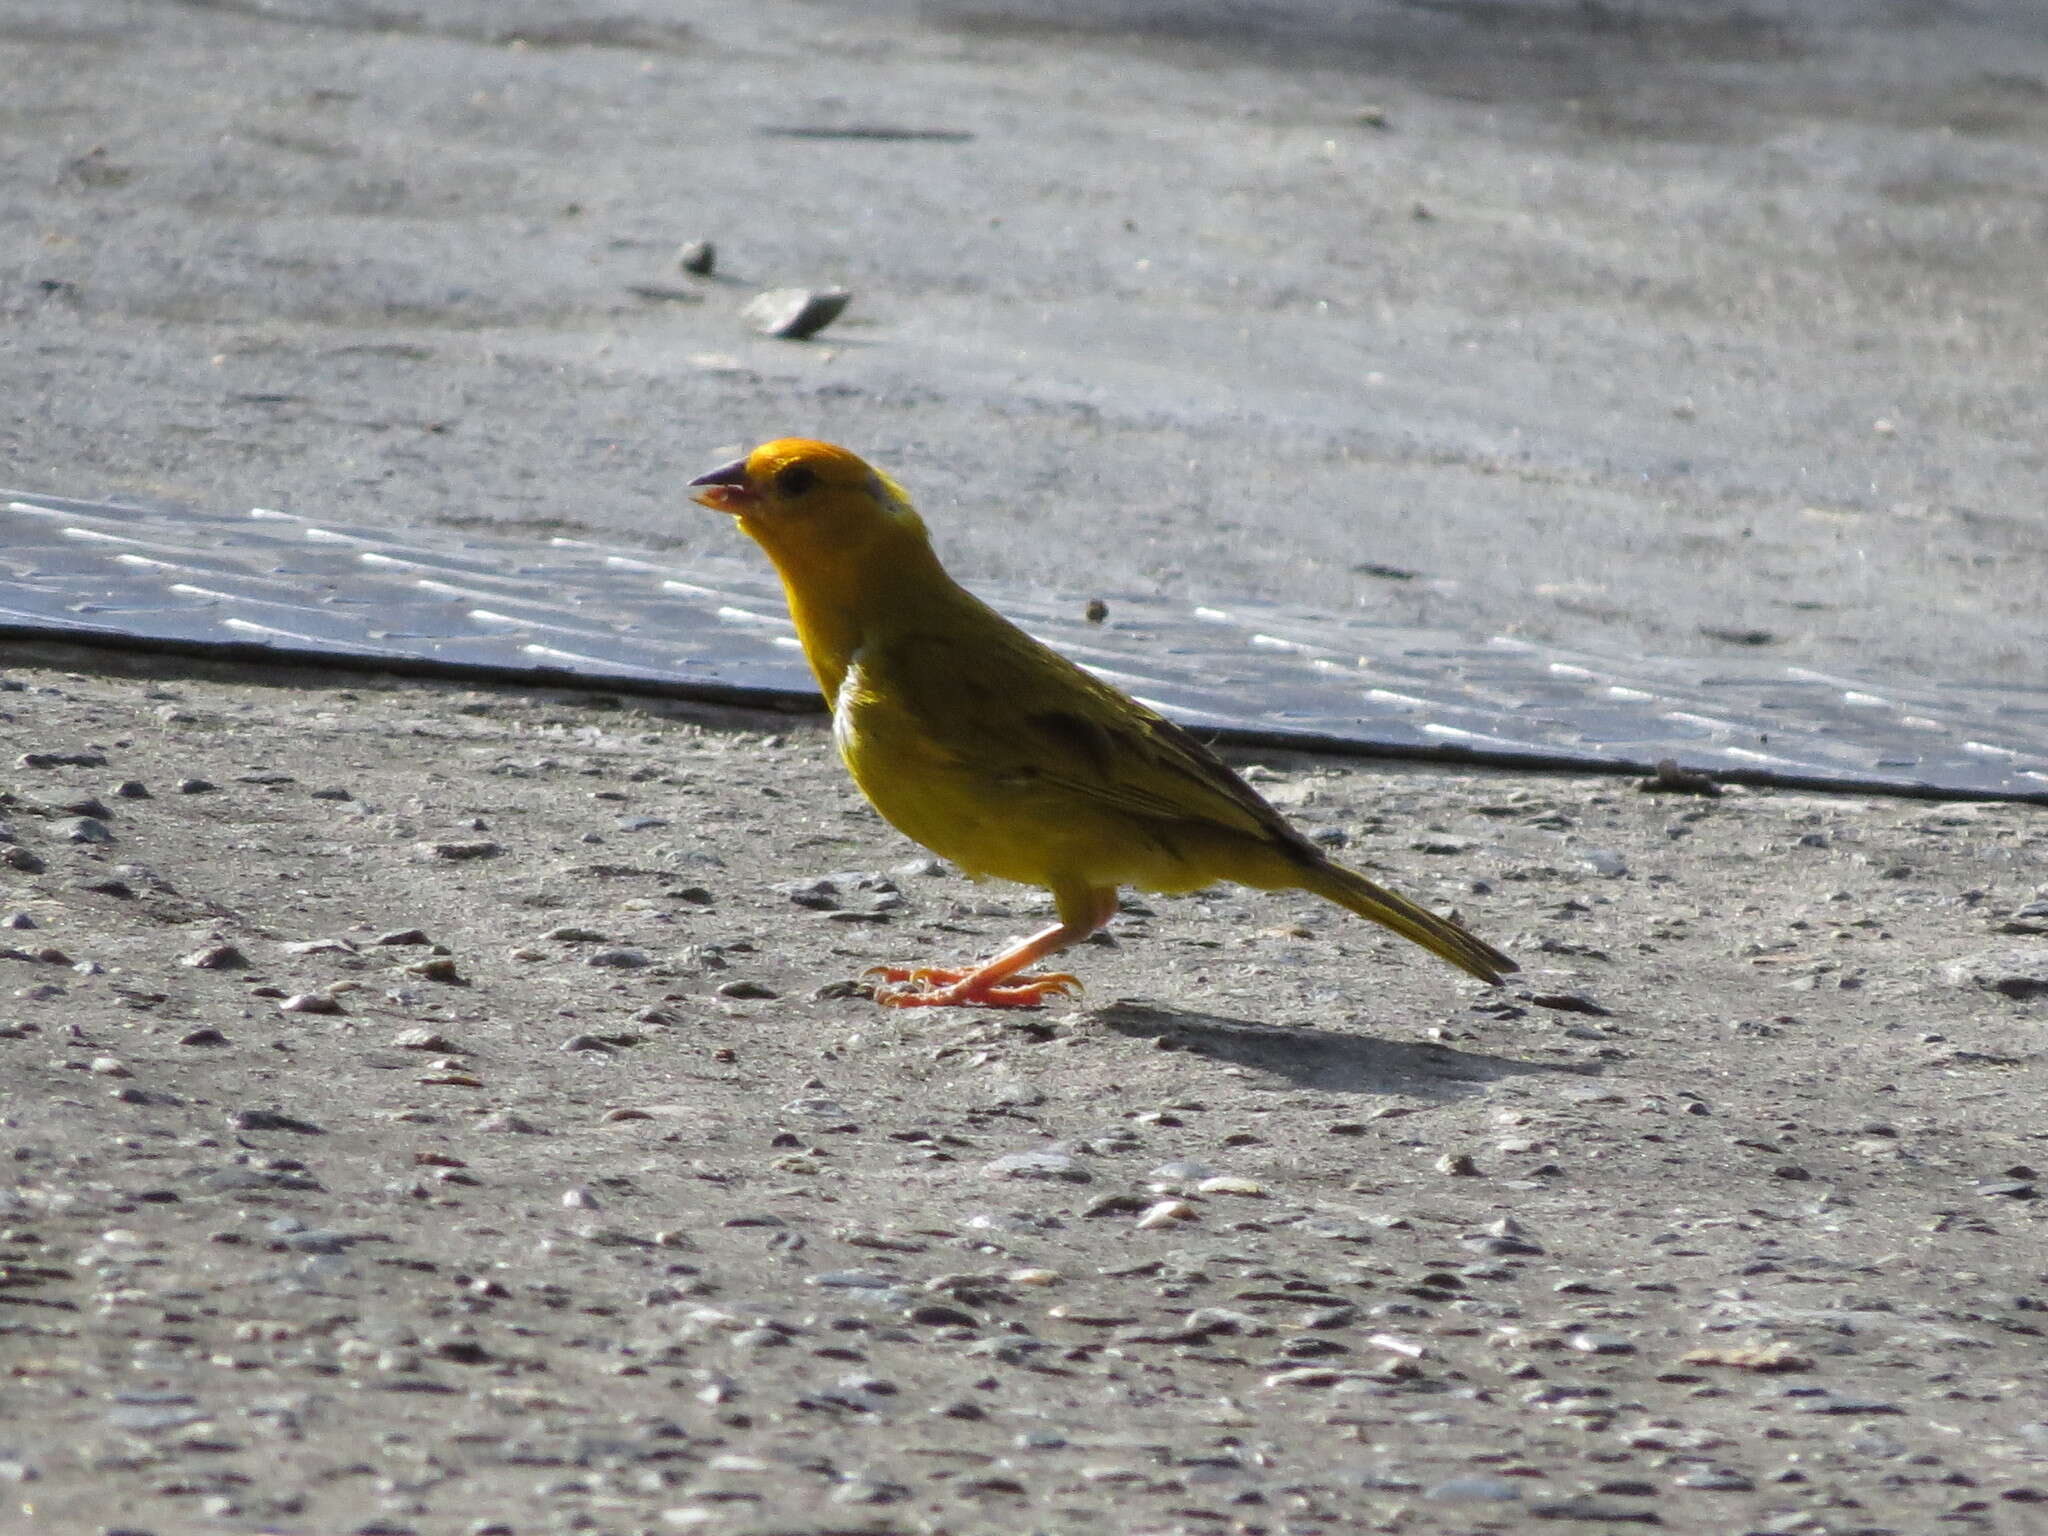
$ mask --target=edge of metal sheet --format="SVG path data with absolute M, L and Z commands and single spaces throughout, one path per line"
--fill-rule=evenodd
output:
M 1198 732 L 1226 742 L 1465 766 L 1641 775 L 1668 761 L 1722 782 L 1920 798 L 2048 803 L 2048 689 L 1941 683 L 1896 684 L 1780 663 L 1606 656 L 1244 601 L 1220 608 L 1111 594 L 1108 621 L 1091 621 L 1080 598 L 980 586 L 983 595 L 1034 634 Z M 290 664 L 444 679 L 663 696 L 794 712 L 821 710 L 771 573 L 739 556 L 678 561 L 589 539 L 534 540 L 349 525 L 264 508 L 231 515 L 169 504 L 0 492 L 0 640 L 55 642 L 247 663 Z

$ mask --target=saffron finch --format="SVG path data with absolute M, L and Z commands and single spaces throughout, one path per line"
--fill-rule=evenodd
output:
M 778 568 L 798 634 L 832 715 L 834 740 L 857 786 L 888 822 L 970 874 L 1041 886 L 1051 893 L 1059 921 L 975 966 L 875 968 L 877 1002 L 898 1006 L 1031 1006 L 1080 988 L 1074 977 L 1028 969 L 1101 930 L 1117 911 L 1119 886 L 1178 894 L 1226 880 L 1265 890 L 1301 888 L 1379 923 L 1480 979 L 1497 984 L 1516 962 L 1461 927 L 1331 860 L 1193 736 L 1032 638 L 950 579 L 903 488 L 845 449 L 808 439 L 778 439 L 690 482 L 697 502 L 734 516 Z

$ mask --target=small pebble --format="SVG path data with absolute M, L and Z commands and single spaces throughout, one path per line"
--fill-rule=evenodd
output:
M 981 1171 L 991 1177 L 1030 1180 L 1050 1180 L 1077 1183 L 1089 1182 L 1093 1175 L 1071 1155 L 1051 1150 L 1030 1150 L 1003 1155 L 984 1164 Z
M 1661 1518 L 1653 1508 L 1621 1505 L 1580 1494 L 1563 1499 L 1535 1501 L 1527 1505 L 1527 1513 L 1532 1519 L 1590 1522 L 1661 1524 Z
M 345 940 L 333 938 L 322 938 L 313 940 L 290 941 L 278 946 L 285 954 L 295 956 L 307 956 L 327 954 L 353 955 L 357 952 L 354 946 Z
M 2038 1187 L 2032 1179 L 1990 1179 L 1978 1181 L 1974 1187 L 1979 1196 L 2000 1197 L 2021 1200 L 2032 1200 L 2038 1198 Z
M 325 1134 L 324 1129 L 314 1123 L 279 1111 L 266 1109 L 244 1109 L 230 1113 L 230 1122 L 238 1129 L 248 1131 L 280 1131 L 313 1135 Z
M 807 1116 L 820 1119 L 843 1120 L 851 1113 L 843 1103 L 831 1098 L 822 1096 L 808 1096 L 789 1101 L 781 1106 L 783 1113 Z
M 1426 1353 L 1426 1346 L 1418 1340 L 1394 1333 L 1378 1332 L 1369 1336 L 1366 1342 L 1375 1347 L 1411 1359 L 1421 1359 Z
M 1655 763 L 1652 777 L 1637 781 L 1637 788 L 1644 792 L 1684 793 L 1709 798 L 1719 798 L 1723 792 L 1721 787 L 1711 776 L 1704 772 L 1682 768 L 1675 759 L 1666 758 Z
M 415 846 L 415 856 L 423 859 L 462 862 L 496 858 L 504 852 L 503 846 L 493 841 L 475 838 L 475 840 L 421 842 Z
M 853 1290 L 887 1290 L 899 1288 L 902 1283 L 897 1277 L 868 1271 L 843 1270 L 817 1273 L 807 1276 L 803 1283 L 828 1289 Z
M 1726 1492 L 1748 1492 L 1754 1490 L 1754 1481 L 1741 1473 L 1725 1468 L 1703 1468 L 1680 1474 L 1673 1480 L 1675 1486 L 1703 1491 Z
M 485 1116 L 476 1121 L 474 1128 L 480 1132 L 531 1135 L 548 1134 L 543 1126 L 510 1110 L 501 1110 Z
M 1569 1347 L 1580 1352 L 1607 1355 L 1635 1353 L 1637 1346 L 1633 1342 L 1614 1334 L 1588 1332 L 1571 1335 L 1567 1341 Z
M 820 332 L 838 318 L 854 296 L 844 288 L 812 289 L 788 288 L 764 292 L 748 303 L 742 311 L 742 318 L 756 330 L 767 335 L 788 339 L 805 339 Z
M 2029 947 L 2009 946 L 1979 951 L 1945 963 L 1939 968 L 1940 979 L 1949 986 L 1976 988 L 2020 1001 L 2048 995 L 2048 948 L 2037 944 Z
M 1897 1415 L 1905 1411 L 1899 1404 L 1885 1400 L 1821 1392 L 1796 1397 L 1792 1404 L 1794 1412 L 1844 1416 L 1873 1415 Z
M 1522 1487 L 1515 1480 L 1483 1475 L 1473 1475 L 1450 1479 L 1425 1489 L 1424 1497 L 1432 1500 L 1458 1502 L 1512 1502 L 1522 1498 Z
M 1134 1225 L 1141 1229 L 1155 1229 L 1198 1218 L 1197 1208 L 1183 1200 L 1166 1200 L 1153 1205 L 1140 1216 Z

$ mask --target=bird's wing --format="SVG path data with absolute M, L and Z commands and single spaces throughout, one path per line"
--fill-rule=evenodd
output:
M 927 744 L 964 769 L 987 776 L 991 786 L 1075 795 L 1106 809 L 1165 822 L 1194 821 L 1284 843 L 1290 848 L 1303 843 L 1299 833 L 1191 734 L 1037 642 L 991 610 L 982 610 L 969 637 L 932 629 L 903 634 L 863 659 L 863 673 Z

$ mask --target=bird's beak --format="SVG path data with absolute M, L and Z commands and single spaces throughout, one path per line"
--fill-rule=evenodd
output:
M 750 488 L 746 460 L 742 457 L 695 478 L 688 483 L 694 493 L 692 499 L 711 509 L 735 515 L 743 514 L 759 503 L 759 494 Z

